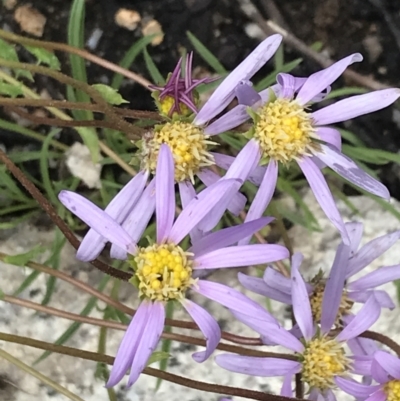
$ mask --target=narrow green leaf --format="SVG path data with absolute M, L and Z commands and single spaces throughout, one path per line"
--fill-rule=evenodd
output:
M 37 58 L 38 64 L 43 64 L 47 65 L 52 69 L 56 70 L 60 70 L 60 63 L 58 59 L 53 52 L 47 50 L 43 48 L 30 46 L 28 45 L 24 45 L 25 49 L 35 56 Z
M 350 131 L 342 129 L 337 128 L 337 129 L 340 133 L 342 137 L 351 143 L 356 146 L 364 147 L 365 145 L 362 140 L 358 138 L 355 134 Z
M 0 39 L 0 53 L 1 57 L 5 60 L 18 62 L 19 60 L 17 53 L 14 47 L 14 46 L 2 39 Z
M 14 255 L 9 255 L 5 257 L 3 259 L 5 263 L 16 265 L 21 267 L 26 265 L 29 261 L 33 260 L 39 255 L 46 251 L 46 248 L 43 247 L 39 245 L 37 245 L 25 253 Z
M 148 360 L 146 366 L 148 366 L 156 362 L 163 361 L 167 361 L 170 356 L 170 354 L 166 352 L 160 351 L 155 351 L 157 352 L 153 352 L 153 353 Z
M 367 89 L 359 87 L 346 87 L 335 90 L 332 90 L 326 97 L 325 99 L 332 99 L 337 97 L 344 96 L 354 95 L 367 93 L 368 91 Z
M 14 98 L 18 96 L 22 96 L 23 95 L 23 91 L 21 87 L 22 86 L 19 86 L 7 83 L 0 80 L 0 95 L 7 96 Z
M 226 73 L 226 69 L 224 67 L 216 57 L 208 50 L 204 44 L 200 41 L 189 31 L 186 32 L 187 36 L 193 46 L 198 53 L 209 66 L 215 70 L 218 74 L 222 74 Z
M 95 85 L 90 85 L 95 88 L 108 103 L 112 105 L 119 105 L 125 103 L 129 103 L 129 101 L 125 100 L 120 94 L 117 90 L 107 85 L 101 84 L 93 84 Z
M 165 80 L 158 68 L 149 54 L 147 48 L 144 48 L 143 51 L 144 58 L 146 65 L 147 69 L 149 72 L 154 84 L 161 85 L 161 86 L 165 85 Z

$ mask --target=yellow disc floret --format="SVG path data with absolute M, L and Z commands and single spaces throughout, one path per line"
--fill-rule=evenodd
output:
M 330 339 L 327 337 L 318 337 L 311 340 L 305 344 L 305 349 L 303 353 L 299 358 L 302 363 L 302 380 L 307 383 L 310 387 L 314 387 L 323 390 L 335 387 L 334 376 L 344 376 L 350 367 L 350 360 L 346 357 L 342 345 L 334 339 Z
M 386 400 L 389 401 L 400 401 L 400 380 L 391 380 L 384 385 L 384 391 L 386 394 Z
M 311 309 L 314 321 L 319 322 L 321 321 L 323 295 L 325 290 L 325 281 L 322 281 L 315 285 L 314 290 L 310 297 Z M 337 327 L 341 325 L 342 317 L 348 314 L 354 303 L 351 299 L 348 298 L 346 289 L 345 291 L 344 289 L 341 299 L 337 315 L 334 323 Z
M 291 161 L 304 155 L 310 154 L 311 149 L 315 147 L 316 143 L 311 140 L 316 137 L 310 116 L 296 100 L 291 100 L 280 98 L 265 104 L 257 113 L 257 117 L 253 130 L 253 136 L 258 142 L 263 152 L 263 157 L 286 163 Z
M 183 251 L 182 248 L 173 244 L 163 244 L 161 245 L 155 244 L 144 248 L 140 248 L 134 259 L 136 265 L 135 270 L 135 277 L 138 282 L 138 286 L 140 295 L 152 300 L 164 301 L 183 298 L 188 287 L 196 281 L 192 277 L 193 263 L 192 258 L 193 254 Z
M 194 183 L 194 175 L 198 173 L 201 168 L 215 164 L 213 155 L 207 151 L 210 145 L 216 145 L 216 143 L 208 140 L 209 136 L 204 134 L 202 129 L 190 123 L 181 121 L 174 122 L 169 122 L 161 126 L 157 127 L 152 138 L 147 141 L 143 141 L 142 150 L 141 154 L 142 158 L 143 168 L 147 169 L 154 173 L 156 168 L 158 155 L 160 148 L 163 143 L 168 144 L 174 157 L 175 169 L 175 178 L 176 182 L 181 182 L 189 179 Z
M 174 111 L 170 116 L 170 112 L 173 107 L 174 107 L 175 103 L 175 98 L 172 96 L 166 95 L 162 100 L 158 100 L 158 106 L 160 111 L 163 115 L 171 117 L 180 116 L 188 116 L 194 112 L 183 103 L 179 102 L 179 106 L 180 112 L 176 111 Z

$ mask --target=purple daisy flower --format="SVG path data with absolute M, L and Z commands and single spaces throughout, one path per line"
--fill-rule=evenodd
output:
M 161 144 L 167 144 L 170 148 L 174 158 L 175 172 L 175 180 L 179 185 L 181 199 L 183 205 L 195 196 L 194 181 L 196 175 L 207 186 L 211 185 L 220 179 L 219 175 L 212 171 L 211 166 L 219 166 L 219 160 L 224 158 L 223 156 L 209 151 L 210 147 L 218 144 L 210 140 L 209 127 L 214 135 L 223 131 L 216 132 L 208 123 L 229 105 L 235 96 L 235 89 L 240 81 L 250 79 L 273 55 L 279 46 L 282 39 L 281 35 L 272 35 L 265 40 L 236 68 L 225 78 L 194 118 L 176 115 L 171 121 L 155 126 L 154 130 L 138 143 L 139 150 L 138 155 L 141 162 L 141 169 L 155 174 Z M 227 176 L 232 179 L 231 175 L 234 170 L 234 178 L 245 181 L 258 164 L 260 157 L 257 147 L 250 144 L 243 149 L 240 160 Z M 237 192 L 225 198 L 227 205 L 223 208 L 221 203 L 220 210 L 224 209 L 228 208 L 234 215 L 238 215 L 246 203 L 246 197 Z M 210 220 L 206 226 L 202 227 L 202 231 L 208 231 L 213 228 L 218 220 L 219 211 L 215 218 Z M 195 84 L 188 84 L 190 89 Z M 175 82 L 181 82 L 176 77 Z
M 361 384 L 353 380 L 349 380 L 342 378 L 337 379 L 338 384 L 348 393 L 358 398 L 367 401 L 398 401 L 400 398 L 400 359 L 384 351 L 377 351 L 373 356 L 371 367 L 371 374 L 373 379 L 380 384 L 376 385 L 369 385 Z
M 341 384 L 336 379 L 342 377 L 346 377 L 349 373 L 366 374 L 367 370 L 364 357 L 350 356 L 346 355 L 344 348 L 346 342 L 353 339 L 366 330 L 379 318 L 380 308 L 373 294 L 366 302 L 360 311 L 352 321 L 335 336 L 329 334 L 337 313 L 338 305 L 337 299 L 341 294 L 331 294 L 335 300 L 331 303 L 323 305 L 320 330 L 313 318 L 306 284 L 298 271 L 303 258 L 301 254 L 295 253 L 292 258 L 291 282 L 292 288 L 292 301 L 294 316 L 301 333 L 301 341 L 295 336 L 283 328 L 269 323 L 256 320 L 256 316 L 242 315 L 239 319 L 257 331 L 271 343 L 284 346 L 295 352 L 297 360 L 289 360 L 273 358 L 259 358 L 227 354 L 217 355 L 216 360 L 218 365 L 231 371 L 257 376 L 269 377 L 274 376 L 284 376 L 284 380 L 280 395 L 293 397 L 292 380 L 296 373 L 302 373 L 302 379 L 309 387 L 310 399 L 315 400 L 320 396 L 329 401 L 335 400 L 335 395 L 331 390 L 337 386 L 341 389 Z
M 356 53 L 337 62 L 331 66 L 314 74 L 307 78 L 297 78 L 287 74 L 278 74 L 276 85 L 258 94 L 245 80 L 238 86 L 236 92 L 240 104 L 212 124 L 208 130 L 209 135 L 233 128 L 249 119 L 249 113 L 255 122 L 247 135 L 259 148 L 262 164 L 269 163 L 265 173 L 260 183 L 260 187 L 247 216 L 247 222 L 262 215 L 271 197 L 271 183 L 276 184 L 279 163 L 285 164 L 296 161 L 310 185 L 317 200 L 329 219 L 339 230 L 345 243 L 349 245 L 349 239 L 342 219 L 320 168 L 328 166 L 344 178 L 372 194 L 388 199 L 390 195 L 386 187 L 363 171 L 349 158 L 341 153 L 341 141 L 340 132 L 326 125 L 340 122 L 384 108 L 396 101 L 400 95 L 400 88 L 387 89 L 348 98 L 311 113 L 307 111 L 311 103 L 321 100 L 322 91 L 338 78 L 349 65 L 362 60 L 362 56 Z
M 379 305 L 386 308 L 394 309 L 395 305 L 386 291 L 375 289 L 381 285 L 400 278 L 400 265 L 381 267 L 353 281 L 352 277 L 366 267 L 390 248 L 400 239 L 400 231 L 384 235 L 369 242 L 359 249 L 362 236 L 363 227 L 362 223 L 352 222 L 345 224 L 350 240 L 350 247 L 345 246 L 343 242 L 338 246 L 333 264 L 327 279 L 320 273 L 306 284 L 307 289 L 310 299 L 313 316 L 316 321 L 321 321 L 321 311 L 329 305 L 338 312 L 336 322 L 342 321 L 346 322 L 346 317 L 350 314 L 350 310 L 354 302 L 365 303 L 373 293 Z M 272 299 L 288 304 L 292 303 L 291 291 L 292 293 L 291 280 L 272 268 L 267 266 L 262 279 L 249 276 L 239 273 L 238 278 L 242 285 L 252 291 Z
M 142 301 L 119 347 L 107 386 L 115 386 L 130 368 L 129 386 L 135 382 L 145 366 L 148 359 L 158 343 L 164 326 L 165 314 L 165 303 L 172 300 L 180 302 L 198 325 L 206 338 L 207 345 L 205 351 L 194 353 L 193 358 L 198 362 L 202 362 L 209 357 L 219 343 L 220 337 L 220 330 L 216 321 L 208 312 L 185 297 L 186 290 L 191 289 L 241 314 L 256 314 L 260 320 L 275 321 L 272 317 L 259 305 L 237 291 L 218 283 L 193 278 L 193 272 L 200 269 L 227 268 L 262 264 L 283 259 L 289 256 L 287 249 L 279 245 L 257 245 L 231 246 L 244 237 L 252 234 L 270 222 L 271 218 L 264 218 L 209 234 L 194 244 L 185 252 L 179 244 L 189 232 L 229 191 L 231 186 L 236 184 L 236 180 L 222 180 L 199 193 L 183 210 L 174 223 L 175 211 L 174 172 L 173 158 L 168 145 L 161 145 L 155 181 L 156 242 L 140 249 L 127 231 L 106 213 L 78 194 L 63 190 L 59 195 L 60 201 L 69 209 L 99 234 L 131 256 L 127 259 L 135 272 L 131 282 L 137 286 Z

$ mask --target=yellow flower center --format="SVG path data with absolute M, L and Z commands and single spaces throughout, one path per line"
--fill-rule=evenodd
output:
M 310 387 L 315 387 L 321 390 L 324 390 L 335 387 L 334 376 L 344 376 L 350 365 L 350 361 L 345 355 L 343 347 L 334 339 L 330 339 L 326 337 L 320 337 L 312 340 L 305 344 L 305 350 L 299 359 L 302 363 L 302 380 L 307 383 Z
M 384 385 L 384 390 L 386 394 L 387 398 L 386 397 L 387 401 L 400 401 L 400 380 L 391 380 Z
M 313 138 L 317 139 L 310 116 L 296 100 L 291 100 L 279 98 L 266 104 L 256 113 L 258 117 L 254 126 L 254 137 L 258 142 L 266 158 L 270 158 L 285 163 L 302 156 L 311 153 L 311 149 L 318 145 L 312 141 Z
M 140 248 L 138 254 L 134 257 L 135 265 L 135 278 L 138 283 L 140 295 L 152 300 L 165 301 L 175 299 L 180 299 L 184 297 L 186 289 L 196 281 L 192 277 L 193 263 L 192 258 L 193 254 L 183 251 L 181 247 L 173 244 L 163 244 L 161 245 L 156 244 L 144 248 Z
M 183 103 L 179 102 L 180 112 L 174 111 L 172 115 L 172 116 L 169 115 L 170 109 L 174 106 L 175 102 L 175 101 L 174 97 L 167 95 L 161 100 L 159 100 L 159 109 L 161 113 L 167 116 L 173 117 L 178 116 L 188 116 L 194 112 Z
M 321 318 L 322 310 L 322 304 L 323 296 L 325 288 L 325 282 L 319 282 L 314 288 L 314 290 L 310 297 L 310 301 L 313 318 L 315 322 L 320 322 Z M 346 289 L 345 291 L 344 289 L 341 299 L 337 315 L 334 323 L 337 327 L 341 326 L 342 317 L 348 313 L 352 307 L 354 303 L 351 299 L 348 298 Z
M 149 141 L 143 141 L 142 152 L 141 152 L 143 167 L 155 173 L 159 151 L 162 144 L 165 143 L 170 147 L 174 158 L 175 166 L 175 177 L 176 183 L 190 179 L 194 184 L 194 176 L 202 168 L 215 164 L 213 156 L 208 151 L 209 145 L 216 145 L 216 143 L 208 140 L 209 136 L 204 134 L 203 130 L 187 122 L 178 121 L 174 122 L 169 122 L 154 131 L 154 135 Z

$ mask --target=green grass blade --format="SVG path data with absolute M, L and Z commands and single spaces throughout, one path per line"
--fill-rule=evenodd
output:
M 161 86 L 165 85 L 166 82 L 164 78 L 160 72 L 158 68 L 149 54 L 147 48 L 144 48 L 143 53 L 147 69 L 151 77 L 154 84 Z

